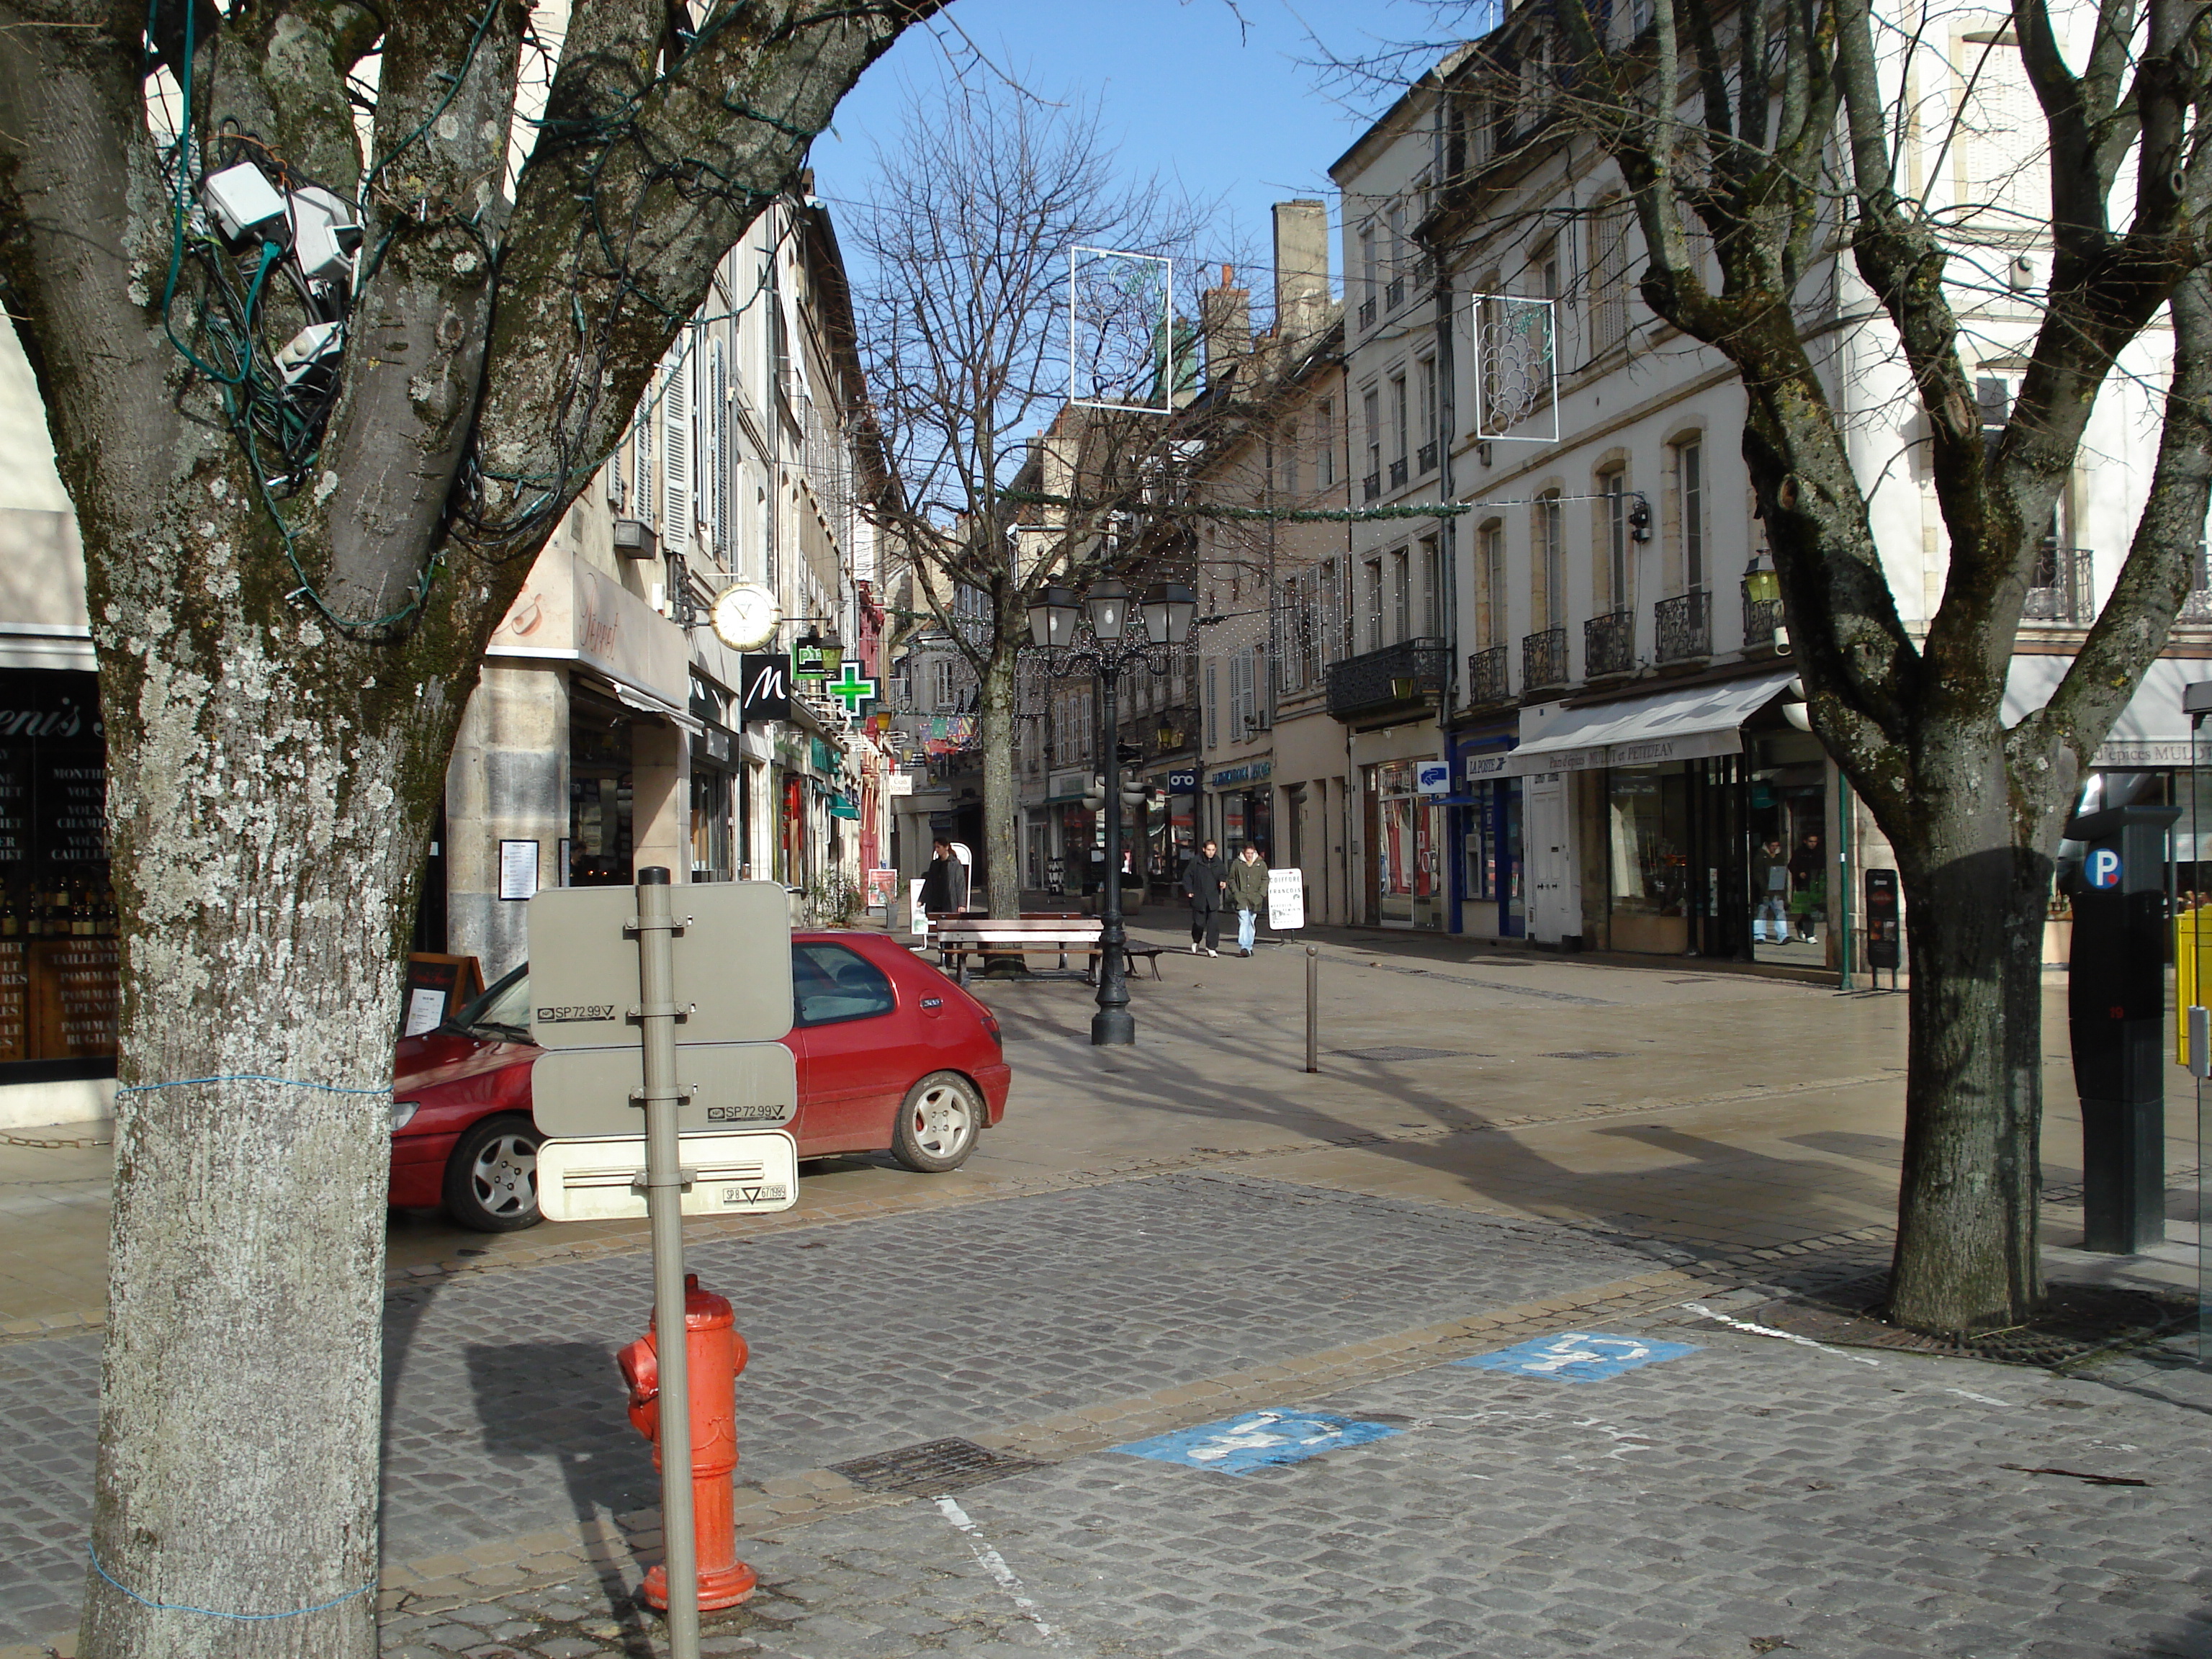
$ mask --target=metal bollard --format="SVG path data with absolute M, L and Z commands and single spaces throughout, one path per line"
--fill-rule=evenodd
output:
M 1306 964 L 1306 1047 L 1304 1071 L 1309 1073 L 1317 1073 L 1317 1012 L 1318 947 L 1310 944 L 1305 947 Z

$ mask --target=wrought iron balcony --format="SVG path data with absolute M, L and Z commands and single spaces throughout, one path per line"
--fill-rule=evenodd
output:
M 1472 653 L 1468 659 L 1468 705 L 1473 708 L 1510 702 L 1510 698 L 1507 646 L 1501 645 Z
M 1405 278 L 1401 276 L 1391 279 L 1386 287 L 1385 296 L 1386 309 L 1394 312 L 1404 303 L 1407 286 Z
M 1419 446 L 1417 457 L 1418 471 L 1424 475 L 1437 469 L 1438 459 L 1438 446 L 1434 440 Z
M 1585 677 L 1591 678 L 1631 672 L 1635 665 L 1635 612 L 1632 610 L 1620 610 L 1593 617 L 1585 623 Z
M 1376 500 L 1381 493 L 1381 473 L 1371 472 L 1364 476 L 1362 482 L 1362 495 L 1364 501 L 1370 501 Z
M 2048 547 L 2042 553 L 2023 605 L 2022 621 L 2063 626 L 2087 626 L 2094 617 L 2094 554 L 2091 550 Z
M 1360 302 L 1358 310 L 1358 324 L 1362 330 L 1370 329 L 1374 325 L 1376 315 L 1376 305 L 1374 298 L 1370 297 Z
M 1444 690 L 1449 668 L 1449 647 L 1440 640 L 1416 637 L 1330 665 L 1327 671 L 1327 706 L 1331 716 L 1349 720 L 1395 707 L 1414 705 L 1433 698 Z
M 1763 602 L 1753 600 L 1746 583 L 1742 597 L 1744 648 L 1747 650 L 1766 647 L 1771 644 L 1775 632 L 1786 625 L 1782 602 L 1778 599 Z
M 1402 488 L 1407 483 L 1408 476 L 1407 460 L 1402 457 L 1390 462 L 1389 468 L 1389 487 L 1394 490 Z
M 1522 639 L 1522 684 L 1525 691 L 1566 685 L 1570 678 L 1566 629 L 1560 627 L 1530 634 Z
M 1711 655 L 1711 611 L 1710 592 L 1695 590 L 1655 604 L 1655 659 L 1663 664 Z

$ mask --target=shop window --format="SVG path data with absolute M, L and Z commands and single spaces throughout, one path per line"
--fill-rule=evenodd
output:
M 1687 778 L 1677 763 L 1674 770 L 1654 767 L 1617 768 L 1608 773 L 1608 830 L 1612 910 L 1622 915 L 1684 916 L 1688 872 Z
M 112 1061 L 117 1048 L 119 1002 L 119 956 L 105 832 L 105 753 L 94 675 L 59 671 L 0 672 L 0 1061 Z
M 1468 792 L 1473 802 L 1467 810 L 1467 832 L 1463 839 L 1463 896 L 1471 901 L 1500 903 L 1504 915 L 1518 915 L 1521 898 L 1520 797 L 1517 785 L 1509 781 L 1492 781 L 1472 784 Z

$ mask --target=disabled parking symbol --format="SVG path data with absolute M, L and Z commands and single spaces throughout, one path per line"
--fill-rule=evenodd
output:
M 1258 1411 L 1220 1422 L 1115 1447 L 1125 1454 L 1239 1475 L 1258 1468 L 1296 1463 L 1334 1449 L 1374 1442 L 1401 1431 L 1389 1425 L 1323 1413 Z
M 1584 1332 L 1570 1332 L 1528 1340 L 1499 1351 L 1450 1362 L 1459 1366 L 1575 1382 L 1605 1380 L 1644 1365 L 1676 1358 L 1698 1351 L 1696 1346 L 1640 1338 Z

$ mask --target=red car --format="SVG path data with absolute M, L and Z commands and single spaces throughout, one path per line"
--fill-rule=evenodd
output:
M 796 1055 L 800 1108 L 792 1125 L 800 1159 L 887 1150 L 907 1168 L 923 1172 L 950 1171 L 968 1158 L 982 1128 L 1001 1121 L 1011 1082 L 995 1017 L 975 998 L 887 935 L 858 933 L 803 933 L 793 935 L 795 1025 L 782 1041 Z M 540 1051 L 530 1040 L 527 965 L 507 975 L 436 1030 L 398 1042 L 394 1070 L 390 1205 L 443 1207 L 457 1224 L 479 1231 L 506 1231 L 537 1224 L 536 1156 L 542 1137 L 532 1115 L 531 1071 Z

